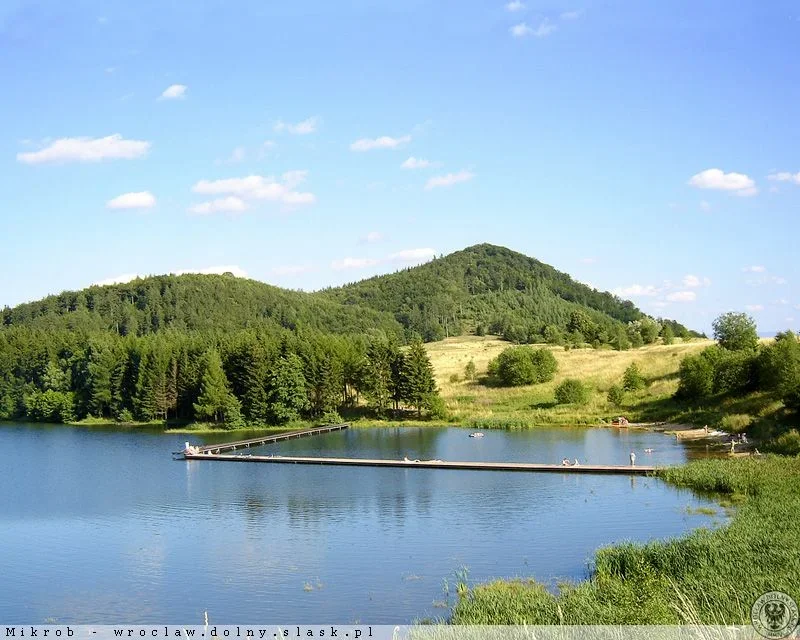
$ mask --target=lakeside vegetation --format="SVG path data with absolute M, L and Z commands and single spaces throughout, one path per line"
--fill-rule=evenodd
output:
M 597 551 L 592 574 L 586 582 L 561 584 L 558 594 L 548 592 L 543 585 L 529 580 L 498 581 L 460 590 L 460 597 L 453 610 L 451 622 L 458 624 L 526 624 L 539 625 L 634 624 L 638 625 L 697 624 L 749 624 L 751 604 L 765 592 L 778 590 L 800 599 L 800 531 L 795 522 L 800 505 L 800 457 L 767 456 L 759 458 L 700 461 L 658 472 L 665 481 L 697 491 L 721 494 L 723 503 L 738 505 L 730 523 L 716 530 L 699 529 L 681 538 L 644 544 L 623 543 Z

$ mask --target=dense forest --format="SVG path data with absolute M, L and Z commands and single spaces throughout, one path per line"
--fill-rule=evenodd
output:
M 332 420 L 345 411 L 367 411 L 377 415 L 408 410 L 441 414 L 443 406 L 437 395 L 430 364 L 421 341 L 469 332 L 492 332 L 518 343 L 545 342 L 577 346 L 609 344 L 621 350 L 690 334 L 680 323 L 647 317 L 629 302 L 590 289 L 545 264 L 500 247 L 479 245 L 420 266 L 336 289 L 312 293 L 285 290 L 231 275 L 169 275 L 64 293 L 3 310 L 0 331 L 0 419 L 24 417 L 45 421 L 71 421 L 89 416 L 125 421 L 179 420 L 216 422 L 231 428 L 247 423 L 284 423 L 298 418 Z
M 349 306 L 364 307 L 393 314 L 407 331 L 419 334 L 427 341 L 468 333 L 492 333 L 518 343 L 552 342 L 561 344 L 565 341 L 610 344 L 620 341 L 619 336 L 632 323 L 648 320 L 646 316 L 631 303 L 606 292 L 600 292 L 573 280 L 570 276 L 539 261 L 503 247 L 481 244 L 394 274 L 378 276 L 341 287 L 323 290 L 323 295 Z M 682 337 L 696 334 L 674 321 L 659 321 L 659 329 L 668 324 L 672 334 Z

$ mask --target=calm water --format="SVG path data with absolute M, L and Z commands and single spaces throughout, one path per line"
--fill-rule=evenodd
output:
M 411 469 L 384 469 L 173 461 L 169 452 L 182 448 L 186 436 L 14 424 L 0 426 L 0 445 L 5 461 L 0 480 L 0 618 L 5 624 L 44 623 L 178 622 L 199 625 L 206 609 L 213 623 L 402 623 L 447 612 L 433 603 L 443 600 L 443 579 L 467 566 L 470 581 L 529 575 L 553 585 L 557 579 L 585 577 L 589 560 L 597 547 L 619 540 L 646 540 L 678 535 L 712 520 L 686 511 L 707 502 L 650 478 Z M 687 453 L 669 437 L 654 433 L 606 429 L 537 429 L 524 432 L 487 431 L 484 439 L 469 438 L 467 429 L 401 429 L 349 431 L 268 446 L 250 452 L 394 458 L 558 462 L 565 456 L 586 463 L 626 464 L 631 449 L 641 464 L 683 462 Z

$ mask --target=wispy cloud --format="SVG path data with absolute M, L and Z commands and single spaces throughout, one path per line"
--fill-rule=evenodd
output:
M 319 123 L 319 118 L 316 116 L 312 116 L 307 119 L 297 123 L 287 123 L 280 120 L 274 124 L 274 129 L 276 133 L 287 132 L 296 135 L 307 135 L 313 133 L 317 130 Z
M 789 172 L 776 172 L 768 176 L 768 179 L 772 181 L 783 182 L 788 182 L 800 185 L 800 172 L 793 174 Z
M 435 256 L 435 251 L 431 248 L 418 248 L 416 249 L 412 249 L 404 250 L 394 253 L 389 256 L 389 260 L 394 262 L 411 263 L 416 263 L 429 260 Z
M 229 196 L 208 201 L 193 206 L 189 208 L 189 212 L 199 215 L 207 215 L 217 213 L 238 213 L 246 211 L 249 208 L 246 202 L 240 198 L 235 196 Z
M 699 277 L 691 274 L 687 274 L 682 281 L 684 287 L 689 288 L 697 288 L 711 285 L 711 280 L 707 277 Z
M 411 135 L 405 135 L 400 137 L 382 136 L 374 139 L 364 138 L 357 140 L 350 145 L 350 150 L 354 151 L 361 152 L 379 149 L 393 149 L 401 147 L 411 141 Z
M 583 16 L 584 11 L 582 10 L 577 10 L 567 11 L 560 14 L 560 18 L 563 20 L 577 20 Z
M 705 212 L 708 212 L 712 210 L 712 206 L 708 201 L 702 200 L 699 205 L 700 209 Z
M 247 157 L 247 149 L 243 146 L 239 146 L 234 148 L 230 155 L 226 158 L 217 160 L 217 164 L 235 164 L 243 162 Z
M 694 291 L 679 291 L 668 294 L 665 299 L 670 302 L 691 302 L 695 301 L 697 296 Z
M 612 290 L 612 293 L 617 296 L 624 298 L 633 297 L 649 297 L 658 295 L 661 290 L 653 285 L 646 285 L 634 284 L 626 287 L 619 287 Z
M 169 100 L 182 99 L 186 97 L 186 93 L 188 89 L 187 85 L 179 84 L 173 84 L 166 88 L 162 93 L 159 98 L 161 100 Z
M 237 277 L 247 277 L 246 271 L 237 265 L 222 265 L 196 269 L 188 269 L 172 270 L 167 273 L 175 275 L 196 274 L 205 274 L 209 275 L 214 274 L 220 275 L 225 273 L 229 273 Z M 121 275 L 94 282 L 92 286 L 105 286 L 115 284 L 124 284 L 139 278 L 149 277 L 147 274 L 131 273 L 121 274 Z
M 401 164 L 401 168 L 411 170 L 429 168 L 439 166 L 439 163 L 435 163 L 425 159 L 413 157 L 410 157 Z
M 148 209 L 155 206 L 156 200 L 152 193 L 146 191 L 141 192 L 129 192 L 116 197 L 108 201 L 105 206 L 109 209 Z
M 759 304 L 747 304 L 749 305 L 745 305 L 745 309 L 750 312 L 754 312 L 761 311 L 764 309 L 763 305 Z
M 530 27 L 524 22 L 510 27 L 509 31 L 514 38 L 521 38 L 529 36 L 533 36 L 539 38 L 545 37 L 557 30 L 557 26 L 548 19 L 546 17 L 535 29 Z
M 119 133 L 101 138 L 78 137 L 74 138 L 60 138 L 38 151 L 18 153 L 16 157 L 19 163 L 31 164 L 79 162 L 98 162 L 114 159 L 133 159 L 147 155 L 152 143 L 145 141 L 124 139 Z
M 742 268 L 742 272 L 757 273 L 762 273 L 766 272 L 766 267 L 762 265 L 753 265 L 751 266 L 747 266 Z
M 314 203 L 316 199 L 313 193 L 295 190 L 307 177 L 307 171 L 290 171 L 285 173 L 278 179 L 258 175 L 209 181 L 201 180 L 192 187 L 193 192 L 204 195 L 221 195 L 226 197 L 198 204 L 189 210 L 194 213 L 214 213 L 224 211 L 244 211 L 252 201 L 267 201 L 276 202 L 286 205 L 305 205 Z
M 688 184 L 699 189 L 706 189 L 727 191 L 743 197 L 756 195 L 758 191 L 754 181 L 750 177 L 745 174 L 732 172 L 726 173 L 717 168 L 708 169 L 696 174 L 689 179 Z
M 467 170 L 463 170 L 456 173 L 449 173 L 445 175 L 435 176 L 428 180 L 425 185 L 425 190 L 430 190 L 441 187 L 450 187 L 456 184 L 470 181 L 475 178 L 475 174 L 472 172 Z
M 521 0 L 512 0 L 505 5 L 505 9 L 510 12 L 515 13 L 513 12 L 518 12 L 523 10 L 527 7 Z
M 378 231 L 371 231 L 364 236 L 360 238 L 360 241 L 366 243 L 376 243 L 381 241 L 384 239 L 384 235 Z
M 331 263 L 331 268 L 335 270 L 359 269 L 376 265 L 380 262 L 376 259 L 366 258 L 359 258 L 347 257 L 340 260 L 336 260 Z

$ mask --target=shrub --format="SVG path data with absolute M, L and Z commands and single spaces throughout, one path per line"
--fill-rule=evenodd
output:
M 607 401 L 616 407 L 619 407 L 623 404 L 625 395 L 624 390 L 621 385 L 614 385 L 608 390 Z
M 459 374 L 455 373 L 452 373 L 449 378 L 449 382 L 454 384 L 460 382 L 461 378 L 460 378 Z
M 499 354 L 489 365 L 488 369 L 489 375 L 495 379 L 499 384 L 506 386 L 518 386 L 549 381 L 553 378 L 557 367 L 557 363 L 552 353 L 546 349 L 535 349 L 525 346 L 508 348 Z
M 769 447 L 770 451 L 784 455 L 788 455 L 793 456 L 800 455 L 800 431 L 793 429 L 778 437 Z
M 716 350 L 712 347 L 708 351 L 707 357 L 716 351 L 719 353 L 712 360 L 714 371 L 713 392 L 718 393 L 727 393 L 747 390 L 755 387 L 757 377 L 756 372 L 756 353 L 751 351 L 731 351 Z
M 437 394 L 427 394 L 424 399 L 424 403 L 429 412 L 429 418 L 441 420 L 450 420 L 451 416 L 443 399 Z
M 744 431 L 751 426 L 753 420 L 752 416 L 745 414 L 730 414 L 723 417 L 721 421 L 721 425 L 722 429 L 730 433 L 739 433 Z
M 625 391 L 636 391 L 645 388 L 645 379 L 641 373 L 637 363 L 631 363 L 624 372 L 623 381 L 623 387 Z
M 714 371 L 710 362 L 702 355 L 684 357 L 679 368 L 679 385 L 676 395 L 681 398 L 689 400 L 697 400 L 708 397 L 713 392 Z
M 555 399 L 558 404 L 587 404 L 589 397 L 589 389 L 580 380 L 570 378 L 565 380 L 556 387 L 555 392 Z
M 326 425 L 327 424 L 341 424 L 343 420 L 340 414 L 335 410 L 329 410 L 324 412 L 320 419 L 320 424 Z
M 119 422 L 125 424 L 134 422 L 134 417 L 130 410 L 126 408 L 124 408 L 117 414 L 116 419 Z
M 464 372 L 464 378 L 470 381 L 474 381 L 476 377 L 477 373 L 475 364 L 472 358 L 466 366 Z

